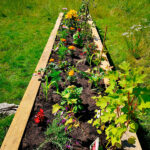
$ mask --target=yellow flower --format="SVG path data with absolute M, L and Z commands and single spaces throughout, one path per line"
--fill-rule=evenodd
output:
M 76 18 L 78 17 L 77 13 L 78 12 L 74 10 L 70 10 L 65 16 L 65 19 L 72 19 L 73 17 Z
M 72 85 L 70 86 L 67 87 L 69 88 L 74 88 L 76 86 Z
M 48 61 L 53 62 L 54 62 L 54 59 L 52 58 Z
M 71 27 L 70 26 L 70 30 L 75 30 L 75 28 Z
M 68 49 L 71 50 L 75 50 L 75 46 L 69 46 Z
M 68 75 L 70 76 L 74 76 L 74 70 L 70 70 L 72 71 L 69 71 Z
M 66 42 L 66 39 L 62 38 L 61 40 L 62 42 Z

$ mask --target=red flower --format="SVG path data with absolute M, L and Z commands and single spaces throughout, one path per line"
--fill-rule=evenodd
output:
M 35 118 L 34 119 L 35 123 L 38 124 L 40 123 L 40 119 L 37 117 Z
M 44 119 L 44 113 L 43 109 L 39 109 L 41 110 L 37 113 L 37 116 L 36 114 L 34 120 L 36 124 L 37 122 L 37 124 L 43 121 Z
M 43 113 L 44 113 L 44 110 L 40 108 L 40 112 Z
M 76 29 L 80 32 L 81 30 L 81 28 Z
M 79 34 L 78 37 L 79 38 L 80 38 Z
M 79 54 L 82 55 L 83 55 L 87 53 L 86 51 L 81 53 Z

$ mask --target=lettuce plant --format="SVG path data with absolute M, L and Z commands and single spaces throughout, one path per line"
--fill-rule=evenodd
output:
M 128 130 L 131 132 L 136 132 L 138 128 L 138 124 L 137 124 L 136 120 L 142 116 L 145 108 L 150 108 L 150 102 L 146 102 L 148 101 L 147 96 L 145 99 L 144 89 L 139 86 L 141 83 L 142 85 L 145 75 L 143 74 L 141 69 L 131 69 L 130 65 L 126 62 L 121 63 L 119 66 L 122 72 L 118 71 L 111 71 L 105 76 L 110 79 L 109 80 L 110 85 L 109 86 L 106 90 L 106 94 L 104 96 L 100 95 L 98 97 L 94 97 L 92 98 L 96 100 L 96 105 L 100 108 L 96 110 L 97 113 L 93 119 L 88 122 L 91 123 L 97 128 L 97 131 L 100 135 L 104 129 L 107 136 L 106 138 L 109 144 L 111 142 L 113 148 L 117 147 L 121 147 L 121 139 L 123 134 Z M 129 137 L 128 142 L 133 144 L 135 141 L 135 137 Z M 106 124 L 107 122 L 107 126 L 105 126 Z

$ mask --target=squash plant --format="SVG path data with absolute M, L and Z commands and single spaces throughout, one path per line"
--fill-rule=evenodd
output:
M 89 124 L 90 123 L 97 128 L 97 132 L 100 134 L 102 133 L 104 129 L 107 136 L 108 143 L 110 143 L 111 142 L 113 150 L 117 147 L 121 147 L 121 139 L 123 134 L 128 130 L 131 132 L 136 132 L 138 128 L 138 124 L 136 122 L 137 118 L 138 118 L 143 115 L 144 111 L 144 108 L 150 108 L 150 102 L 146 102 L 147 99 L 144 98 L 144 89 L 142 89 L 138 84 L 142 84 L 145 76 L 146 75 L 142 74 L 142 69 L 131 69 L 130 65 L 126 62 L 121 63 L 119 66 L 122 72 L 118 71 L 111 71 L 105 76 L 110 79 L 109 80 L 110 85 L 109 86 L 106 90 L 104 96 L 100 95 L 98 97 L 94 97 L 92 98 L 96 100 L 96 105 L 100 108 L 94 111 L 98 112 L 97 113 L 93 119 L 89 120 Z M 134 144 L 135 140 L 135 137 L 129 137 L 128 142 Z M 108 126 L 105 126 L 107 122 Z

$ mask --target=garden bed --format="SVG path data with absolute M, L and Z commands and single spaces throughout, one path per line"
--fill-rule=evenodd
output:
M 94 127 L 93 127 L 89 124 L 87 122 L 90 118 L 94 116 L 94 111 L 96 108 L 95 102 L 91 97 L 97 95 L 97 91 L 93 91 L 89 82 L 88 78 L 83 78 L 82 75 L 76 72 L 75 75 L 77 79 L 75 82 L 66 81 L 67 79 L 67 74 L 69 71 L 69 66 L 67 66 L 61 70 L 60 76 L 62 77 L 61 81 L 59 82 L 59 86 L 60 92 L 64 91 L 69 85 L 74 85 L 78 88 L 84 87 L 81 96 L 83 107 L 83 111 L 82 111 L 76 116 L 80 116 L 80 124 L 81 128 L 77 128 L 73 129 L 69 135 L 69 137 L 73 139 L 73 141 L 72 145 L 73 149 L 78 149 L 87 150 L 93 142 L 98 136 L 97 132 Z M 31 149 L 31 150 L 38 147 L 40 143 L 44 142 L 45 138 L 44 130 L 45 132 L 48 126 L 47 121 L 52 124 L 53 120 L 55 117 L 52 113 L 52 106 L 57 103 L 60 103 L 61 99 L 61 96 L 55 93 L 56 89 L 55 87 L 50 88 L 48 92 L 48 97 L 47 101 L 45 98 L 45 94 L 43 92 L 43 88 L 41 85 L 37 96 L 35 102 L 31 115 L 29 119 L 23 139 L 21 144 L 20 149 Z M 92 69 L 93 66 L 90 67 L 89 64 L 87 64 L 83 62 L 79 63 L 80 60 L 86 58 L 86 55 L 82 55 L 83 51 L 83 47 L 77 46 L 73 56 L 69 54 L 67 54 L 65 60 L 73 66 L 77 64 L 77 70 L 83 71 L 84 72 L 88 70 L 88 69 Z M 40 109 L 41 108 L 42 108 L 46 117 L 45 123 L 43 125 L 39 126 L 34 122 L 34 118 L 36 114 Z M 54 59 L 55 64 L 59 64 L 59 57 L 57 53 L 57 51 L 52 51 L 50 59 Z M 67 36 L 66 41 L 66 46 L 72 45 L 73 41 L 73 37 L 72 37 L 71 33 Z M 52 144 L 48 144 L 44 146 L 44 149 L 58 149 Z M 60 40 L 59 36 L 57 36 L 54 45 L 57 45 Z M 103 143 L 106 144 L 105 136 L 104 133 L 101 137 L 102 140 L 103 138 Z M 105 88 L 104 84 L 100 85 L 103 91 Z M 90 43 L 93 43 L 93 39 L 90 39 Z M 59 29 L 60 30 L 62 30 L 62 24 Z M 86 131 L 81 131 L 84 130 Z M 34 139 L 36 140 L 31 140 Z
M 69 86 L 74 86 L 68 88 L 77 88 L 78 90 L 82 88 L 82 91 L 80 95 L 82 109 L 73 114 L 73 117 L 77 119 L 75 119 L 75 125 L 79 121 L 78 127 L 70 129 L 66 129 L 66 131 L 69 143 L 66 143 L 66 149 L 80 149 L 84 150 L 89 149 L 90 146 L 97 137 L 99 137 L 104 150 L 107 143 L 105 132 L 99 135 L 95 127 L 87 122 L 94 117 L 95 111 L 98 107 L 96 105 L 96 101 L 91 98 L 98 95 L 100 91 L 103 95 L 106 89 L 107 85 L 107 79 L 101 78 L 98 84 L 98 89 L 93 83 L 89 83 L 89 79 L 85 73 L 89 74 L 89 70 L 93 70 L 92 69 L 97 66 L 92 62 L 90 63 L 86 61 L 87 56 L 87 52 L 83 51 L 83 46 L 88 44 L 90 46 L 92 52 L 102 51 L 103 47 L 96 29 L 91 20 L 87 21 L 93 26 L 89 29 L 89 34 L 92 30 L 93 37 L 88 39 L 89 44 L 87 40 L 83 40 L 83 44 L 82 45 L 74 44 L 73 34 L 75 34 L 75 31 L 69 31 L 64 41 L 60 38 L 60 34 L 56 36 L 57 30 L 59 27 L 59 31 L 63 31 L 64 19 L 60 25 L 62 18 L 63 14 L 61 13 L 57 21 L 54 29 L 37 67 L 36 72 L 31 80 L 26 92 L 10 128 L 4 141 L 1 149 L 10 149 L 11 146 L 14 149 L 27 149 L 31 150 L 39 148 L 39 145 L 43 149 L 58 149 L 58 145 L 52 141 L 46 142 L 45 143 L 46 137 L 45 133 L 50 124 L 52 124 L 56 117 L 52 112 L 55 104 L 59 104 L 60 105 L 62 98 L 60 94 Z M 47 79 L 48 72 L 51 72 L 51 64 L 55 67 L 56 72 L 60 71 L 59 75 L 61 79 L 58 83 L 58 90 L 56 86 L 51 86 L 51 88 L 48 88 L 47 95 L 45 95 L 44 90 L 44 86 Z M 60 67 L 60 57 L 58 53 L 59 48 L 58 45 L 60 41 L 64 44 L 68 50 L 70 45 L 72 52 L 65 54 L 65 59 L 64 59 L 67 63 Z M 111 69 L 106 54 L 102 53 L 102 58 L 101 67 L 104 73 Z M 136 145 L 128 145 L 129 147 L 125 144 L 126 149 L 141 149 L 140 145 L 136 136 Z M 35 120 L 37 115 L 39 111 L 44 112 L 44 119 L 40 120 Z M 128 132 L 123 140 L 125 140 L 130 136 Z M 48 82 L 52 80 L 53 76 L 49 76 Z M 42 68 L 47 68 L 46 71 L 40 70 Z M 73 108 L 67 107 L 69 111 Z M 62 125 L 57 124 L 56 128 Z M 44 146 L 40 144 L 45 142 Z M 64 110 L 65 113 L 68 110 Z M 52 47 L 53 51 L 51 52 Z

